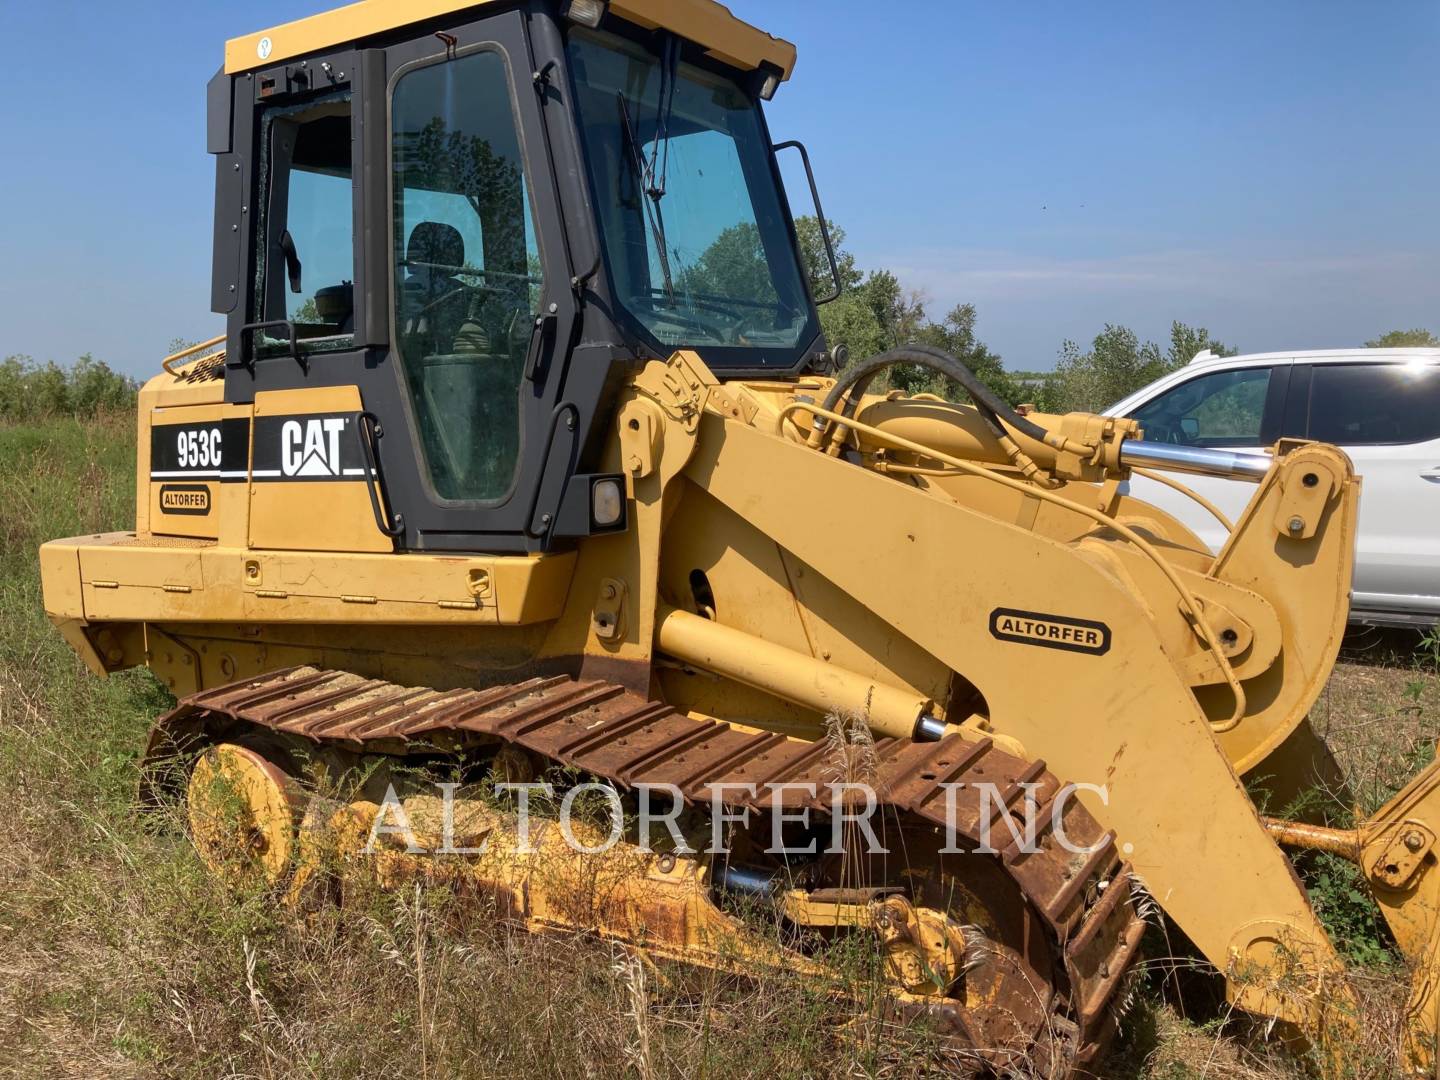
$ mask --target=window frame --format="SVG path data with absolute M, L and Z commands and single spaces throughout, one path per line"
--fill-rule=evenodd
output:
M 774 355 L 789 357 L 785 362 L 766 363 L 762 360 L 767 348 L 685 344 L 672 346 L 660 341 L 617 295 L 611 243 L 606 242 L 600 211 L 600 193 L 596 190 L 594 166 L 579 113 L 578 74 L 572 61 L 571 37 L 578 29 L 573 25 L 566 26 L 562 41 L 569 95 L 576 108 L 572 121 L 581 167 L 581 182 L 591 209 L 598 263 L 604 270 L 612 320 L 640 353 L 665 360 L 678 350 L 695 351 L 718 376 L 728 379 L 780 377 L 799 373 L 824 346 L 825 336 L 809 273 L 804 260 L 786 185 L 779 165 L 765 109 L 740 72 L 683 39 L 680 62 L 734 83 L 752 104 L 757 123 L 765 170 L 776 189 L 781 219 L 797 267 L 801 291 L 808 308 L 807 323 L 791 349 L 773 349 Z M 612 36 L 647 50 L 647 33 L 627 22 L 607 18 L 598 32 L 580 27 L 577 32 Z M 754 180 L 743 157 L 739 160 L 748 184 Z M 747 359 L 759 361 L 745 365 Z
M 280 237 L 272 234 L 277 193 L 283 204 L 286 231 L 290 224 L 290 180 L 294 172 L 294 147 L 285 162 L 286 186 L 282 194 L 277 188 L 275 171 L 276 157 L 273 146 L 276 122 L 284 117 L 342 100 L 347 105 L 352 144 L 349 181 L 351 206 L 350 280 L 354 290 L 351 317 L 352 328 L 348 333 L 301 339 L 303 356 L 350 352 L 360 346 L 360 255 L 361 233 L 357 225 L 359 204 L 354 137 L 359 107 L 352 83 L 347 83 L 293 97 L 287 96 L 256 109 L 257 183 L 252 244 L 254 253 L 250 276 L 251 324 L 267 322 L 274 276 L 271 260 Z M 263 352 L 261 344 L 265 331 L 254 331 L 245 344 L 252 362 L 289 356 L 286 341 L 275 338 Z M 268 321 L 290 321 L 286 271 L 281 268 L 278 294 L 282 309 L 282 318 Z

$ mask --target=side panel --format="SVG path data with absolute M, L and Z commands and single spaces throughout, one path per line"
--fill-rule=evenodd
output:
M 250 487 L 250 547 L 258 549 L 372 553 L 393 552 L 393 540 L 381 531 L 375 519 L 369 486 L 374 480 L 361 443 L 360 392 L 354 385 L 307 390 L 264 392 L 256 394 L 252 483 Z
M 241 504 L 249 464 L 250 409 L 238 406 L 204 405 L 185 407 L 158 407 L 152 411 L 148 442 L 149 468 L 146 503 L 150 531 L 157 535 L 219 540 L 222 532 L 222 519 L 229 517 L 243 523 L 244 508 Z

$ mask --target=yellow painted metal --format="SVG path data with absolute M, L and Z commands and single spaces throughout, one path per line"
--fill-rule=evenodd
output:
M 1284 857 L 1265 834 L 1241 783 L 1217 747 L 1209 718 L 1188 683 L 1187 670 L 1165 651 L 1154 629 L 1155 612 L 1182 602 L 1178 589 L 1140 592 L 1113 564 L 1041 536 L 765 433 L 762 421 L 753 425 L 707 412 L 685 474 L 690 484 L 781 547 L 800 554 L 814 571 L 849 594 L 866 611 L 977 685 L 991 723 L 1071 780 L 1105 785 L 1109 804 L 1091 808 L 1120 833 L 1137 868 L 1159 901 L 1222 971 L 1243 961 L 1252 978 L 1233 987 L 1238 1002 L 1303 1022 L 1320 1019 L 1319 999 L 1286 993 L 1277 967 L 1260 964 L 1270 980 L 1253 975 L 1280 926 L 1318 978 L 1334 979 L 1341 966 Z M 1103 656 L 1032 648 L 998 640 L 989 631 L 988 616 L 1001 607 L 1101 621 L 1114 635 Z M 1343 580 L 1353 545 L 1353 516 L 1332 513 L 1308 554 L 1330 580 Z M 1271 550 L 1262 597 L 1301 584 L 1305 572 L 1267 530 L 1262 537 Z M 1237 528 L 1237 536 L 1270 529 L 1253 516 Z M 1338 501 L 1354 508 L 1354 486 L 1335 492 Z M 1216 874 L 1236 882 L 1236 888 L 1215 888 Z M 723 599 L 724 582 L 711 575 L 712 588 Z M 1196 868 L 1203 866 L 1208 885 L 1199 889 Z
M 1161 556 L 1146 534 L 1160 523 L 1160 539 L 1171 539 L 1163 524 L 1147 516 L 1134 524 L 1067 497 L 1069 493 L 1030 487 L 1030 499 L 1060 507 L 1127 539 L 1128 548 L 1111 544 L 1105 555 L 1115 570 L 1128 559 L 1128 576 L 1158 573 L 1181 596 L 1187 621 L 1215 659 L 1190 661 L 1191 685 L 1199 688 L 1224 682 L 1228 691 L 1200 693 L 1202 702 L 1231 761 L 1243 772 L 1255 767 L 1279 747 L 1300 724 L 1322 688 L 1343 634 L 1347 607 L 1349 574 L 1359 483 L 1344 455 L 1335 449 L 1283 440 L 1274 450 L 1279 464 L 1261 484 L 1246 513 L 1285 527 L 1235 529 L 1218 558 L 1174 561 Z M 969 433 L 976 431 L 973 410 L 924 402 L 920 418 L 901 426 L 887 412 L 876 418 L 891 418 L 887 430 L 853 421 L 855 431 L 874 436 L 880 444 L 912 450 L 926 445 L 898 434 L 896 426 L 922 437 L 951 414 L 965 417 Z M 1340 539 L 1309 552 L 1281 588 L 1277 588 L 1278 556 L 1299 557 L 1294 548 L 1337 514 L 1342 520 L 1329 526 Z M 1024 492 L 1027 486 L 1020 480 L 934 450 L 928 455 L 1000 487 Z M 1164 606 L 1146 601 L 1171 654 L 1183 657 L 1185 632 L 1164 631 Z M 1310 520 L 1311 530 L 1304 536 L 1288 529 L 1298 514 Z M 1135 592 L 1143 598 L 1158 596 L 1157 588 L 1136 580 Z M 1258 708 L 1250 708 L 1236 674 L 1253 688 Z M 1090 555 L 1098 555 L 1103 536 L 1087 538 Z M 1282 640 L 1289 643 L 1284 664 L 1274 664 Z M 795 405 L 784 408 L 810 414 L 820 413 L 811 405 Z M 1040 421 L 1061 424 L 1068 419 L 1041 417 Z M 1030 443 L 1043 460 L 1043 443 Z M 860 414 L 875 417 L 878 405 Z M 1250 620 L 1234 617 L 1249 608 Z M 1325 478 L 1324 482 L 1305 483 L 1310 477 Z M 963 446 L 971 433 L 954 440 Z M 1271 625 L 1254 625 L 1256 617 Z
M 858 421 L 888 435 L 979 463 L 1011 464 L 1017 450 L 1043 471 L 1063 479 L 1096 481 L 1118 469 L 1118 449 L 1123 437 L 1137 437 L 1138 425 L 1135 421 L 1082 414 L 1054 415 L 1033 412 L 1029 418 L 1051 433 L 1058 446 L 1039 441 L 1020 431 L 1009 431 L 1010 449 L 998 439 L 974 408 L 929 398 L 915 399 L 891 396 L 868 399 L 857 412 Z M 1082 447 L 1093 448 L 1089 454 L 1079 452 Z M 859 432 L 860 428 L 852 424 L 846 426 Z M 862 433 L 861 446 L 867 442 Z
M 227 41 L 225 52 L 225 72 L 232 75 L 264 68 L 325 49 L 333 49 L 433 19 L 479 17 L 497 5 L 496 0 L 361 0 L 355 3 Z M 744 70 L 755 70 L 764 62 L 777 67 L 787 79 L 796 63 L 796 48 L 734 17 L 727 8 L 713 0 L 611 0 L 610 9 L 614 14 L 647 29 L 662 27 L 698 44 L 717 59 Z
M 242 546 L 247 543 L 248 489 L 244 484 L 205 483 L 210 503 L 209 513 L 200 517 L 160 513 L 162 481 L 151 481 L 150 459 L 153 429 L 190 420 L 250 419 L 251 409 L 248 405 L 227 405 L 224 401 L 222 380 L 185 383 L 185 372 L 157 374 L 142 387 L 138 401 L 139 418 L 137 448 L 136 491 L 137 514 L 135 528 L 138 534 L 170 535 L 217 539 Z
M 1233 730 L 1244 717 L 1246 709 L 1245 693 L 1209 619 L 1205 617 L 1201 605 L 1180 573 L 1165 560 L 1147 539 L 1128 526 L 1099 510 L 1067 499 L 1044 486 L 1033 486 L 1031 490 L 1036 498 L 1057 503 L 1120 535 L 1144 555 L 1176 591 L 1188 617 L 1215 660 L 1215 669 L 1226 683 L 1232 697 L 1226 720 L 1211 721 L 1217 732 Z M 851 419 L 848 424 L 860 433 L 975 475 L 988 476 L 996 483 L 1024 491 L 1025 483 L 950 454 L 927 447 L 911 439 Z M 847 421 L 840 415 L 797 400 L 782 411 L 781 420 L 796 410 L 836 425 Z M 1115 466 L 1101 466 L 1097 450 L 1096 465 L 1103 471 Z M 1062 426 L 1072 418 L 1062 418 Z M 1057 455 L 1057 465 L 1063 455 Z
M 299 482 L 254 482 L 250 485 L 249 546 L 255 549 L 387 553 L 394 550 L 394 540 L 379 530 L 375 521 L 367 479 L 338 477 L 332 480 Z M 356 414 L 363 410 L 358 388 L 354 385 L 256 393 L 254 404 L 254 418 L 333 413 Z M 369 588 L 354 591 L 368 594 Z
M 233 885 L 277 884 L 288 874 L 297 852 L 296 827 L 300 821 L 301 805 L 298 787 L 281 769 L 254 750 L 232 744 L 221 744 L 210 749 L 197 760 L 188 782 L 187 811 L 191 836 L 198 854 L 211 872 Z
M 1338 855 L 1358 863 L 1364 842 L 1364 832 L 1358 829 L 1336 829 L 1310 823 L 1263 817 L 1262 822 L 1269 833 L 1281 844 L 1301 849 L 1322 851 Z
M 177 376 L 180 361 L 194 358 L 198 359 L 200 354 L 216 348 L 226 342 L 226 335 L 221 335 L 205 341 L 182 349 L 164 358 L 161 365 L 166 375 Z
M 360 617 L 376 625 L 517 626 L 554 620 L 565 604 L 576 557 L 571 553 L 500 557 L 291 552 L 271 552 L 226 547 L 213 542 L 118 533 L 49 542 L 42 550 L 46 610 L 52 619 L 178 623 L 229 621 L 277 625 L 348 623 Z M 363 520 L 372 520 L 367 504 Z
M 757 69 L 763 63 L 769 63 L 781 72 L 782 79 L 788 79 L 793 72 L 796 61 L 796 47 L 789 42 L 775 37 L 734 17 L 726 6 L 713 0 L 611 0 L 610 10 L 620 17 L 647 29 L 663 28 L 703 46 L 714 57 L 732 66 L 747 70 Z
M 1407 1009 L 1406 1054 L 1411 1076 L 1432 1077 L 1437 1038 L 1440 1034 L 1440 862 L 1436 846 L 1440 839 L 1440 761 L 1433 761 L 1371 818 L 1356 829 L 1330 829 L 1307 824 L 1266 819 L 1266 827 L 1282 844 L 1333 853 L 1354 862 L 1363 871 L 1400 950 L 1412 968 L 1412 987 Z
M 384 803 L 361 798 L 343 805 L 311 795 L 297 838 L 295 810 L 273 778 L 275 767 L 250 751 L 226 745 L 202 759 L 204 783 L 213 789 L 216 760 L 243 797 L 237 830 L 233 806 L 229 818 L 214 814 L 207 802 L 208 819 L 228 822 L 224 829 L 206 826 L 211 861 L 234 883 L 258 876 L 275 883 L 292 861 L 297 865 L 287 893 L 292 902 L 305 902 L 324 881 L 336 876 L 374 881 L 389 889 L 414 882 L 460 884 L 469 892 L 494 897 L 500 914 L 536 931 L 589 932 L 639 946 L 649 955 L 750 975 L 757 966 L 794 971 L 840 986 L 826 966 L 776 943 L 775 937 L 721 909 L 712 895 L 708 867 L 692 854 L 644 849 L 584 820 L 531 817 L 523 832 L 514 816 L 462 791 L 448 803 L 432 794 L 387 792 Z M 885 969 L 898 1002 L 937 1000 L 963 972 L 968 961 L 964 928 L 949 915 L 884 892 L 845 903 L 799 889 L 782 896 L 775 912 L 804 927 L 857 929 L 874 934 L 885 959 Z
M 222 484 L 219 479 L 188 479 L 180 486 L 173 479 L 160 478 L 143 485 L 149 521 L 157 534 L 198 539 L 219 540 L 222 519 L 239 509 L 231 499 L 244 489 Z M 196 404 L 162 407 L 151 414 L 151 433 L 155 439 L 172 443 L 175 431 L 180 431 L 184 425 L 202 424 L 218 428 L 222 420 L 249 416 L 250 408 L 216 404 Z M 172 513 L 164 502 L 178 486 L 187 493 L 199 488 L 204 492 L 204 514 Z M 148 439 L 143 450 L 147 463 L 150 444 Z M 142 469 L 148 477 L 148 465 L 142 465 Z
M 656 640 L 662 652 L 746 685 L 792 701 L 818 713 L 860 717 L 878 734 L 898 738 L 912 738 L 920 718 L 934 707 L 929 699 L 854 673 L 688 612 L 666 607 L 659 615 Z
M 358 800 L 336 808 L 316 799 L 307 815 L 303 846 L 292 896 L 299 900 L 317 879 L 332 873 L 377 881 L 387 889 L 414 882 L 463 884 L 467 890 L 496 898 L 500 914 L 537 931 L 584 931 L 638 945 L 650 955 L 742 973 L 761 965 L 796 970 L 824 979 L 824 967 L 784 949 L 719 908 L 710 895 L 708 868 L 698 859 L 643 849 L 623 839 L 606 851 L 597 851 L 610 839 L 605 830 L 577 818 L 569 821 L 570 838 L 554 819 L 531 818 L 528 832 L 522 834 L 514 817 L 460 791 L 448 807 L 432 794 L 398 795 L 387 803 Z M 431 856 L 448 845 L 469 850 L 465 858 Z
M 1360 828 L 1366 840 L 1357 860 L 1367 878 L 1399 948 L 1414 969 L 1409 1008 L 1408 1053 L 1414 1076 L 1431 1076 L 1440 1028 L 1440 860 L 1440 760 L 1435 760 Z

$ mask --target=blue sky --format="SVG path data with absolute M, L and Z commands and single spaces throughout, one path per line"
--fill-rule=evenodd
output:
M 1249 350 L 1353 345 L 1388 328 L 1422 325 L 1440 331 L 1440 148 L 1434 116 L 1440 97 L 1440 4 L 1429 2 L 1334 3 L 1316 0 L 1192 4 L 922 0 L 883 4 L 844 0 L 732 0 L 732 10 L 799 44 L 799 69 L 769 109 L 773 134 L 808 142 L 830 216 L 843 224 L 862 267 L 889 267 L 928 296 L 934 315 L 963 300 L 978 305 L 980 335 L 1015 368 L 1049 368 L 1063 338 L 1087 340 L 1108 321 L 1161 340 L 1173 319 L 1206 325 L 1224 341 Z M 204 88 L 227 37 L 320 10 L 324 0 L 85 2 L 0 0 L 0 38 L 10 46 L 0 76 L 6 107 L 0 114 L 0 351 L 65 361 L 87 350 L 134 374 L 152 370 L 168 341 L 219 332 L 208 306 L 213 165 L 204 152 Z

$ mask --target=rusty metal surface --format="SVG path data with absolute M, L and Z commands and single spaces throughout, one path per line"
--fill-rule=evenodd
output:
M 743 732 L 717 721 L 694 719 L 610 683 L 546 677 L 489 689 L 440 691 L 403 687 L 346 673 L 294 667 L 192 695 L 158 723 L 150 741 L 152 755 L 181 732 L 238 721 L 305 738 L 356 747 L 379 741 L 452 748 L 458 735 L 496 738 L 627 787 L 671 784 L 694 804 L 764 809 L 773 807 L 772 785 L 805 785 L 785 788 L 777 801 L 784 807 L 829 812 L 839 779 L 827 743 L 798 741 L 778 734 Z M 1052 804 L 1064 788 L 1041 761 L 1027 762 L 1000 751 L 988 740 L 968 742 L 953 734 L 934 744 L 887 738 L 875 741 L 875 774 L 868 779 L 882 804 L 944 829 L 952 798 L 956 833 L 978 846 L 985 824 L 996 826 L 995 838 L 1010 838 L 994 808 L 988 823 L 976 783 L 996 784 L 1008 809 L 1019 809 L 1026 794 L 1022 784 L 1036 784 L 1041 827 L 1031 853 L 1020 852 L 1013 840 L 998 858 L 1049 931 L 1056 954 L 1063 956 L 1069 986 L 1068 1017 L 1078 1028 L 1076 1061 L 1092 1058 L 1108 1032 L 1112 999 L 1137 954 L 1145 923 L 1134 912 L 1128 866 L 1119 859 L 1113 833 L 1106 832 L 1076 799 L 1069 799 L 1061 820 L 1071 847 L 1094 849 L 1087 855 L 1068 850 L 1050 828 Z M 947 784 L 966 784 L 950 795 Z

